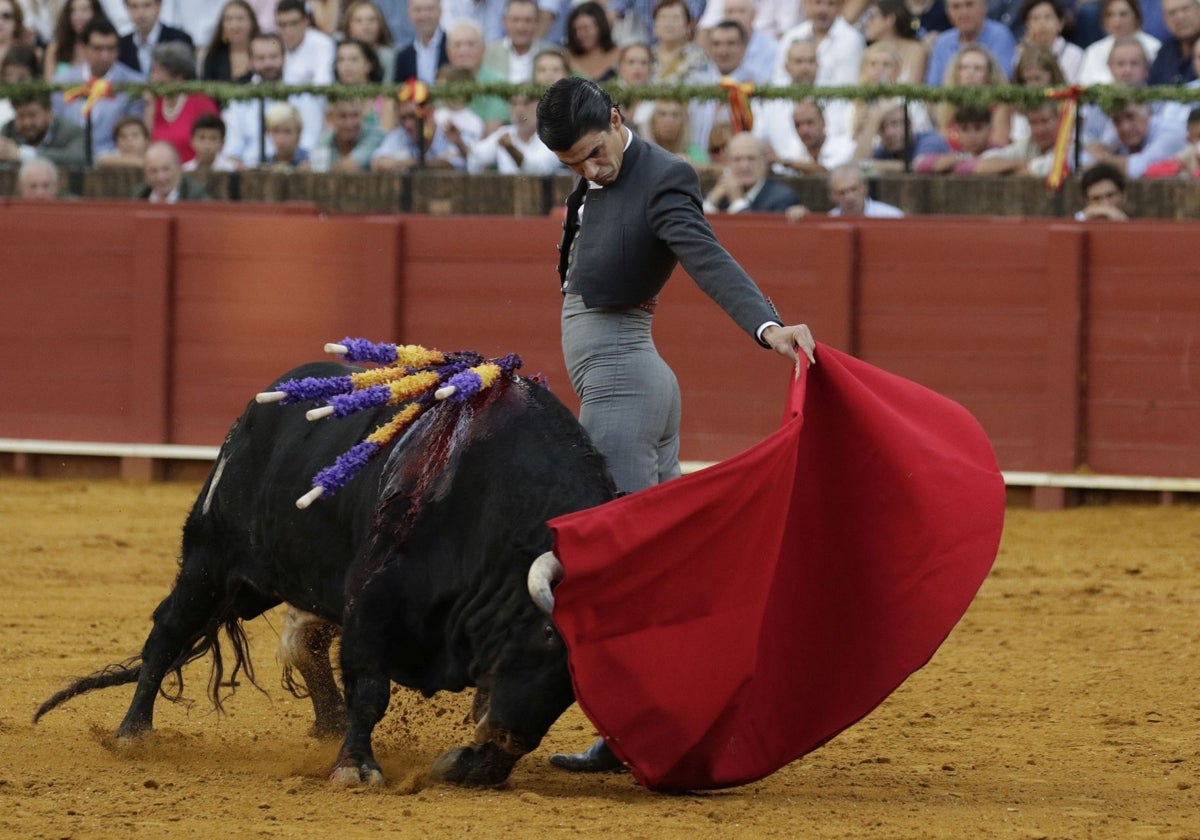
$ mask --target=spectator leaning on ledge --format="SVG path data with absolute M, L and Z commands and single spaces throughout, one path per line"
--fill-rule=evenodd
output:
M 15 162 L 41 157 L 61 166 L 81 166 L 84 161 L 85 131 L 53 113 L 49 92 L 19 94 L 13 98 L 15 117 L 0 130 L 0 160 Z
M 834 169 L 829 173 L 828 186 L 830 199 L 834 206 L 828 216 L 835 217 L 900 218 L 905 215 L 900 208 L 872 199 L 868 193 L 868 184 L 863 174 L 856 165 L 844 165 Z

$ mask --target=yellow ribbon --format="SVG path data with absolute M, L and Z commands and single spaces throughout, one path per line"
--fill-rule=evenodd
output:
M 734 134 L 751 130 L 753 126 L 753 113 L 749 102 L 755 86 L 751 83 L 739 83 L 728 77 L 723 77 L 718 86 L 727 93 L 729 106 L 731 114 L 731 123 Z
M 1079 93 L 1083 90 L 1079 85 L 1046 92 L 1051 99 L 1062 101 L 1051 169 L 1046 178 L 1045 183 L 1048 188 L 1056 192 L 1060 191 L 1070 172 L 1070 154 L 1077 113 Z
M 112 89 L 112 84 L 105 78 L 94 78 L 79 86 L 66 90 L 63 95 L 64 102 L 68 104 L 79 98 L 86 97 L 82 110 L 84 118 L 89 116 L 93 107 L 102 98 L 115 98 Z

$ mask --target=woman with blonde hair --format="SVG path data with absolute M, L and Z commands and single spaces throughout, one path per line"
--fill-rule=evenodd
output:
M 948 65 L 942 87 L 949 88 L 1006 86 L 1009 82 L 1007 76 L 990 50 L 978 43 L 972 43 L 963 47 Z M 994 146 L 1005 146 L 1010 142 L 1012 114 L 1010 107 L 1002 104 L 992 104 L 989 108 L 991 115 L 991 129 L 988 141 Z M 936 111 L 936 124 L 939 131 L 956 151 L 957 132 L 953 117 L 958 106 L 952 103 L 946 102 L 938 105 Z
M 706 150 L 691 141 L 687 108 L 683 103 L 669 100 L 658 100 L 653 103 L 647 129 L 646 139 L 681 158 L 695 166 L 706 165 L 709 161 Z

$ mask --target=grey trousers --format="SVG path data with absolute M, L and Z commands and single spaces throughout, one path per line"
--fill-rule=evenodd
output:
M 636 307 L 620 310 L 588 309 L 578 294 L 566 294 L 561 319 L 563 355 L 573 388 L 581 401 L 580 421 L 606 459 L 617 486 L 622 491 L 633 492 L 679 476 L 679 432 L 682 401 L 676 376 L 658 354 L 651 335 L 652 315 Z

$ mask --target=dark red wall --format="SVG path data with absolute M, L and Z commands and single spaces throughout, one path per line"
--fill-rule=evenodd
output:
M 1 204 L 0 373 L 7 398 L 0 406 L 0 437 L 217 444 L 248 399 L 286 368 L 322 356 L 322 344 L 349 335 L 524 357 L 526 372 L 544 372 L 558 395 L 575 408 L 559 350 L 555 218 L 393 216 L 320 218 L 312 205 L 217 205 L 160 209 L 125 203 L 8 204 Z M 1194 351 L 1200 324 L 1200 269 L 1195 268 L 1193 223 L 1181 222 L 1076 225 L 1055 220 L 921 217 L 897 221 L 810 220 L 792 226 L 775 218 L 717 219 L 717 233 L 789 320 L 809 322 L 818 339 L 942 392 L 966 405 L 985 425 L 1005 469 L 1200 476 L 1200 370 Z M 778 423 L 789 365 L 751 342 L 680 271 L 663 293 L 654 336 L 684 388 L 684 459 L 715 460 L 734 454 L 770 433 Z

